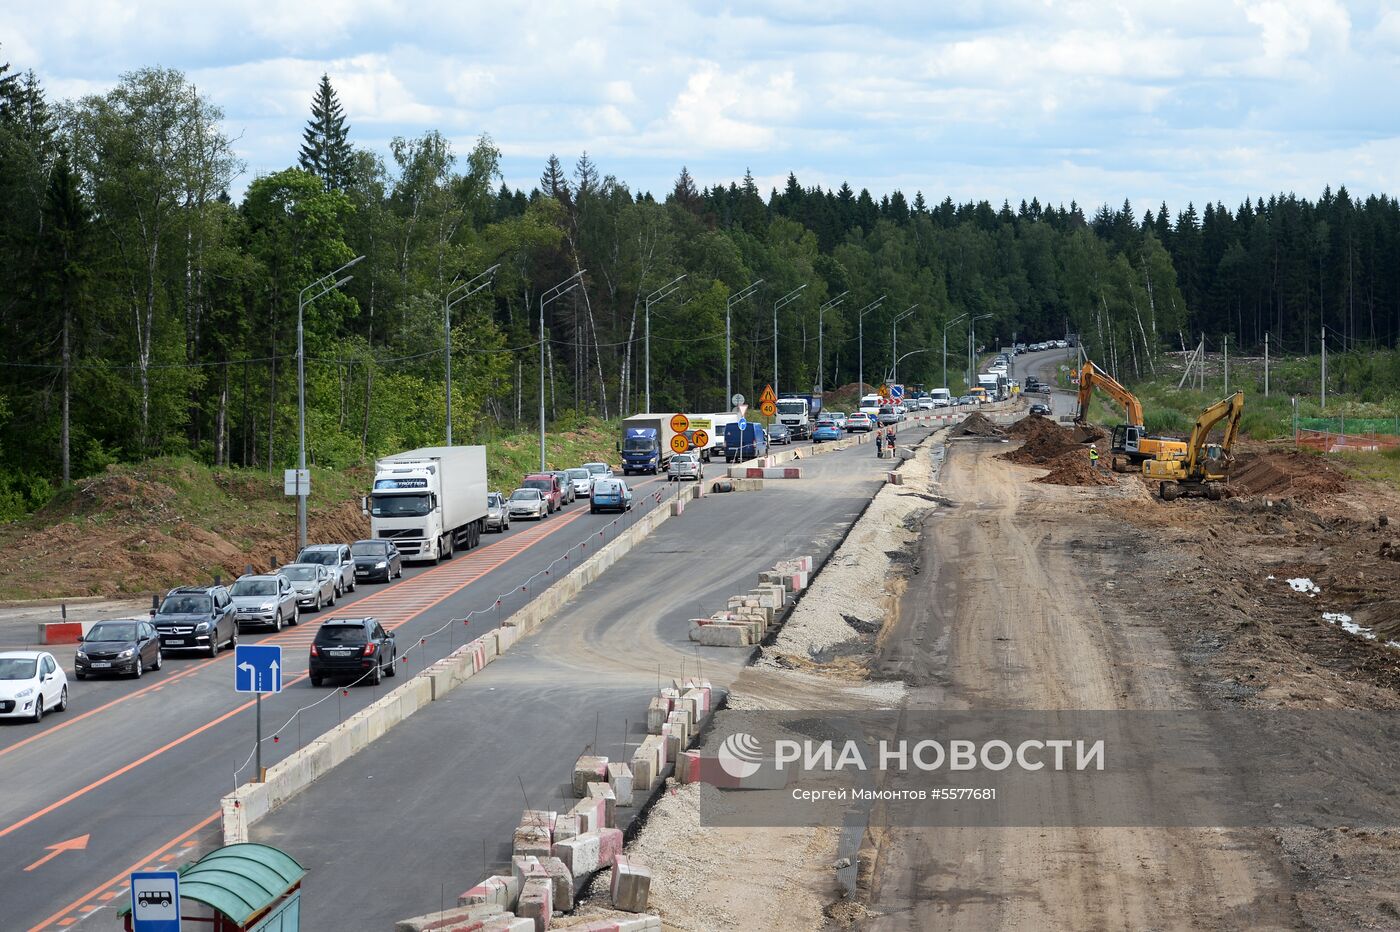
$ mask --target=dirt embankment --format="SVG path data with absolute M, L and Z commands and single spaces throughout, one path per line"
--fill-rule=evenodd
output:
M 217 574 L 227 581 L 242 573 L 248 563 L 261 570 L 293 558 L 296 551 L 295 499 L 283 496 L 281 486 L 258 471 L 213 471 L 187 463 L 115 468 L 83 481 L 25 522 L 0 530 L 0 542 L 11 555 L 0 569 L 0 597 L 11 599 L 145 594 L 175 585 L 209 580 Z M 307 521 L 311 540 L 348 542 L 368 535 L 368 523 L 356 501 L 313 501 Z
M 1023 443 L 1015 449 L 1001 455 L 1002 459 L 1023 465 L 1041 466 L 1048 469 L 1047 474 L 1032 481 L 1048 484 L 1076 486 L 1115 486 L 1116 481 L 1106 468 L 1095 469 L 1090 459 L 1087 444 L 1105 440 L 1105 434 L 1099 428 L 1082 426 L 1063 427 L 1043 417 L 1029 416 L 1018 421 L 1007 430 L 1009 437 L 1022 439 Z M 1109 460 L 1105 449 L 1103 463 Z
M 1006 431 L 979 412 L 972 412 L 950 431 L 950 437 L 1006 437 Z
M 1346 491 L 1349 486 L 1346 475 L 1319 456 L 1309 453 L 1291 450 L 1240 452 L 1232 465 L 1229 486 L 1233 495 L 1254 495 L 1290 499 L 1297 502 L 1315 502 Z

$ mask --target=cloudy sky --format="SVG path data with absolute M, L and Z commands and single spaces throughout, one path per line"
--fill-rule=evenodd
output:
M 354 141 L 388 155 L 388 139 L 439 129 L 464 151 L 484 132 L 501 147 L 506 182 L 529 189 L 551 152 L 571 167 L 581 151 L 631 187 L 662 193 L 685 163 L 701 185 L 738 179 L 750 168 L 765 190 L 794 171 L 803 185 L 849 183 L 876 193 L 922 190 L 928 198 L 1077 201 L 1088 206 L 1130 198 L 1139 210 L 1165 200 L 1174 207 L 1289 190 L 1314 197 L 1328 183 L 1359 193 L 1400 193 L 1400 10 L 1384 2 L 1321 0 L 1002 0 L 749 1 L 741 5 L 654 2 L 428 2 L 424 0 L 50 0 L 0 4 L 0 61 L 35 70 L 53 97 L 103 92 L 122 72 L 150 64 L 179 68 L 222 108 L 250 178 L 293 163 L 315 82 L 328 71 L 347 111 Z

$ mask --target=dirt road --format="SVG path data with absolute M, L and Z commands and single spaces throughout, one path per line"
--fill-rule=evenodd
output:
M 935 511 L 924 525 L 918 571 L 905 592 L 898 621 L 882 632 L 874 671 L 909 683 L 907 709 L 1178 709 L 1198 705 L 1175 651 L 1158 625 L 1119 595 L 1135 585 L 1133 550 L 1100 505 L 1106 497 L 1131 494 L 1130 490 L 1072 488 L 1026 482 L 1040 472 L 998 460 L 1004 444 L 966 441 L 952 443 L 941 477 L 943 493 L 957 505 Z M 869 912 L 862 927 L 879 930 L 932 929 L 1286 929 L 1300 926 L 1286 870 L 1268 834 L 1234 829 L 1070 828 L 902 828 L 876 834 L 868 851 Z M 1063 814 L 1062 824 L 1075 825 L 1102 799 L 1071 795 L 1045 801 Z

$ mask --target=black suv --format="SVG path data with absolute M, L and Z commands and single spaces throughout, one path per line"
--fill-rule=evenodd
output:
M 222 646 L 235 647 L 237 643 L 237 629 L 234 606 L 228 589 L 221 585 L 201 587 L 189 586 L 171 589 L 151 620 L 160 638 L 162 651 L 173 650 L 204 650 L 211 657 L 216 657 Z
M 374 617 L 330 619 L 320 625 L 310 649 L 309 664 L 309 679 L 313 687 L 320 687 L 327 676 L 345 676 L 357 681 L 363 678 L 376 685 L 385 677 L 395 677 L 396 645 L 393 633 L 386 631 Z

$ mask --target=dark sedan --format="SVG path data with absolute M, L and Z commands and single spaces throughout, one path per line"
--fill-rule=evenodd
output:
M 351 553 L 355 564 L 354 573 L 357 580 L 386 582 L 402 576 L 402 557 L 393 542 L 385 540 L 370 539 L 357 541 L 351 545 Z
M 158 670 L 162 667 L 161 644 L 155 629 L 148 621 L 135 619 L 97 622 L 82 638 L 75 655 L 75 679 L 82 680 L 92 675 L 109 674 L 125 675 L 140 678 L 147 669 Z
M 781 444 L 786 445 L 792 443 L 793 438 L 790 428 L 779 422 L 775 422 L 768 427 L 769 445 Z

